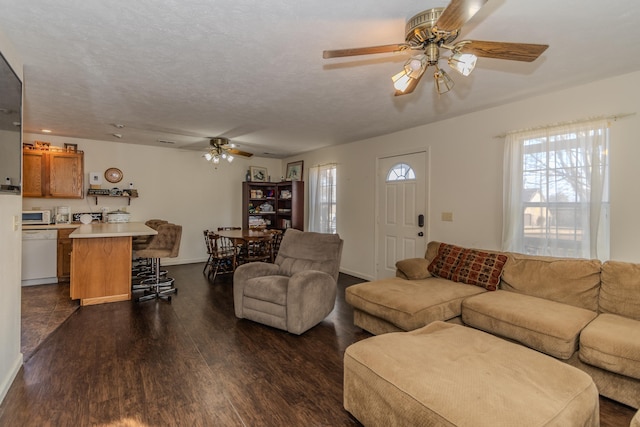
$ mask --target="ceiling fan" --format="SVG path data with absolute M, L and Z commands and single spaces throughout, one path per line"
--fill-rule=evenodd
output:
M 418 13 L 407 21 L 405 28 L 405 42 L 397 44 L 323 51 L 323 59 L 372 54 L 408 51 L 420 51 L 405 63 L 402 70 L 392 77 L 396 96 L 408 94 L 414 91 L 428 66 L 435 66 L 434 79 L 435 87 L 440 95 L 452 89 L 454 82 L 447 73 L 438 66 L 441 48 L 450 51 L 451 55 L 446 58 L 449 66 L 464 76 L 468 76 L 473 71 L 478 57 L 483 57 L 530 62 L 534 61 L 547 49 L 549 45 L 470 40 L 465 40 L 451 44 L 457 37 L 461 27 L 478 12 L 488 0 L 452 0 L 446 8 L 434 8 Z
M 225 137 L 214 137 L 210 138 L 208 151 L 203 156 L 209 161 L 215 164 L 219 163 L 221 159 L 227 160 L 230 164 L 236 155 L 240 156 L 249 157 L 253 156 L 253 153 L 246 152 L 235 148 L 235 144 L 231 143 L 229 139 Z

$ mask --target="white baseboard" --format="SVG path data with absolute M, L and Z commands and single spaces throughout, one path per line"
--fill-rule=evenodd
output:
M 363 273 L 354 271 L 348 269 L 340 268 L 339 272 L 346 274 L 365 280 L 369 281 L 373 281 L 376 279 L 372 277 Z
M 3 401 L 9 389 L 17 375 L 23 363 L 23 354 L 18 352 L 18 356 L 15 360 L 13 365 L 5 377 L 0 384 L 0 403 Z

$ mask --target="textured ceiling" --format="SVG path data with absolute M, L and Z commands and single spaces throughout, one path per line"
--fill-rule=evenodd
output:
M 451 72 L 457 86 L 449 93 L 438 97 L 430 78 L 424 78 L 413 94 L 394 98 L 390 77 L 400 70 L 408 54 L 384 54 L 329 60 L 322 59 L 322 50 L 404 42 L 404 21 L 424 9 L 446 6 L 447 0 L 321 0 L 281 0 L 259 1 L 225 0 L 32 0 L 26 1 L 0 0 L 0 28 L 23 56 L 25 83 L 24 132 L 37 133 L 50 127 L 56 135 L 162 146 L 159 140 L 174 142 L 173 147 L 206 147 L 206 136 L 227 135 L 243 149 L 261 155 L 281 157 L 417 126 L 566 87 L 640 70 L 640 4 L 635 0 L 600 1 L 590 0 L 491 0 L 463 27 L 459 38 L 549 44 L 550 48 L 533 64 L 482 58 L 469 78 Z

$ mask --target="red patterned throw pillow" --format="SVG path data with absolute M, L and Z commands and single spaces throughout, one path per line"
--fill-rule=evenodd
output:
M 503 268 L 507 260 L 507 256 L 503 254 L 492 253 L 459 247 L 443 243 L 439 245 L 438 254 L 430 264 L 428 270 L 432 275 L 458 282 L 479 286 L 491 291 L 496 290 L 499 283 Z

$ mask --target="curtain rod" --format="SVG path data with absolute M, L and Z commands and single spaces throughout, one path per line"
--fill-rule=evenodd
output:
M 494 138 L 505 138 L 508 134 L 523 132 L 541 130 L 561 126 L 573 124 L 583 123 L 594 120 L 611 120 L 616 121 L 620 119 L 635 115 L 637 113 L 626 113 L 614 115 L 606 116 L 600 116 L 589 118 L 575 120 L 556 123 L 517 130 L 511 131 L 498 135 L 494 136 Z
M 336 162 L 328 162 L 330 163 L 318 164 L 310 166 L 311 167 L 318 167 L 334 165 L 338 165 L 340 163 Z

